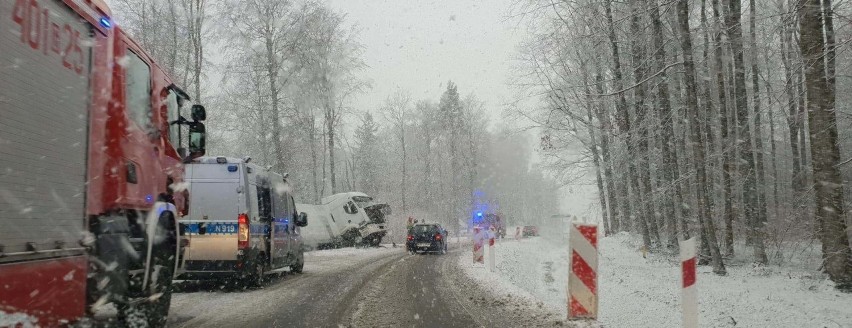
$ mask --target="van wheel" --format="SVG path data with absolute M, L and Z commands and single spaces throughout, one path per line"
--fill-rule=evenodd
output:
M 262 288 L 266 282 L 265 273 L 265 266 L 262 260 L 259 258 L 254 261 L 254 269 L 250 277 L 250 284 L 254 287 Z
M 304 264 L 304 259 L 301 259 L 295 264 L 291 266 L 290 267 L 290 271 L 294 273 L 301 273 L 303 272 Z

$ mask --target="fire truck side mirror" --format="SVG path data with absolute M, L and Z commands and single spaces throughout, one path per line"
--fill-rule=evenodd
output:
M 206 129 L 204 123 L 196 122 L 189 125 L 189 155 L 191 159 L 197 158 L 203 156 L 206 152 Z
M 206 110 L 204 106 L 202 105 L 196 104 L 192 106 L 191 111 L 191 116 L 193 121 L 198 122 L 206 120 Z

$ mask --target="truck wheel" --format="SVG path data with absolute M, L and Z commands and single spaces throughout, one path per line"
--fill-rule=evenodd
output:
M 361 238 L 358 232 L 350 230 L 343 235 L 341 236 L 342 246 L 345 247 L 352 247 L 356 246 L 361 243 Z
M 148 327 L 165 327 L 171 300 L 173 285 L 173 279 L 175 268 L 175 250 L 177 246 L 177 236 L 172 214 L 169 212 L 164 212 L 159 219 L 155 235 L 163 237 L 162 241 L 154 245 L 152 249 L 151 270 L 150 280 L 146 295 L 148 296 L 147 311 L 148 309 Z
M 382 239 L 377 237 L 373 237 L 375 238 L 370 239 L 369 244 L 373 247 L 379 247 Z
M 117 319 L 119 326 L 131 328 L 143 328 L 148 327 L 148 323 L 146 319 L 147 315 L 146 303 L 141 303 L 130 304 L 126 303 L 120 304 L 117 307 L 118 312 Z
M 172 294 L 172 282 L 174 271 L 175 250 L 177 246 L 177 236 L 172 213 L 164 211 L 159 218 L 155 229 L 156 243 L 152 246 L 149 279 L 148 285 L 129 292 L 129 297 L 118 306 L 118 320 L 122 327 L 165 327 Z

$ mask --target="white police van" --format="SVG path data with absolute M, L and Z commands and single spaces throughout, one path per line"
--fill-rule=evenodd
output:
M 183 258 L 186 271 L 179 277 L 183 279 L 216 279 L 226 283 L 229 278 L 247 285 L 262 286 L 267 273 L 289 267 L 291 272 L 301 272 L 304 264 L 304 253 L 300 228 L 307 225 L 306 213 L 297 214 L 291 188 L 286 177 L 249 162 L 250 158 L 242 159 L 222 157 L 202 157 L 186 165 L 186 179 L 190 196 L 190 215 L 180 220 L 180 226 L 190 241 Z

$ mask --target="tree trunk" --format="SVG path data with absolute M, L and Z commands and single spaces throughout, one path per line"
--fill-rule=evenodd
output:
M 169 17 L 170 37 L 171 44 L 170 45 L 169 53 L 167 57 L 166 64 L 171 75 L 175 77 L 177 60 L 179 46 L 178 39 L 178 34 L 177 25 L 178 19 L 174 2 L 174 0 L 168 0 Z
M 734 60 L 735 109 L 739 134 L 737 142 L 740 160 L 740 175 L 743 182 L 742 190 L 744 215 L 750 231 L 750 236 L 753 243 L 754 259 L 757 263 L 763 264 L 767 262 L 763 241 L 755 223 L 759 220 L 760 212 L 760 203 L 757 186 L 757 171 L 755 165 L 755 158 L 751 143 L 752 138 L 750 129 L 745 75 L 743 48 L 743 36 L 741 22 L 741 15 L 740 0 L 728 0 L 728 15 L 726 15 L 726 26 L 729 33 Z
M 792 157 L 792 170 L 790 183 L 791 189 L 794 193 L 791 202 L 798 198 L 797 195 L 802 189 L 803 185 L 798 179 L 802 176 L 802 172 L 798 138 L 799 132 L 797 119 L 798 115 L 796 92 L 792 63 L 793 47 L 791 38 L 792 30 L 784 15 L 780 15 L 779 18 L 782 27 L 780 31 L 782 49 L 781 56 L 785 77 L 785 91 L 787 98 L 787 112 L 786 119 L 788 130 L 789 143 Z M 786 12 L 782 2 L 781 12 Z
M 734 197 L 732 185 L 732 173 L 734 169 L 733 157 L 729 145 L 733 145 L 736 137 L 730 134 L 731 129 L 728 123 L 730 112 L 727 107 L 727 96 L 725 82 L 725 67 L 723 59 L 722 29 L 716 29 L 714 40 L 714 51 L 717 88 L 718 96 L 717 100 L 720 126 L 722 150 L 722 198 L 724 202 L 724 213 L 723 215 L 725 227 L 724 246 L 724 254 L 727 256 L 734 256 L 733 241 L 733 223 L 734 219 L 737 215 L 734 208 Z M 723 14 L 720 10 L 720 6 L 717 0 L 712 0 L 711 4 L 716 24 L 722 21 Z
M 677 223 L 681 215 L 678 209 L 681 196 L 675 192 L 674 185 L 679 177 L 679 172 L 676 160 L 676 153 L 673 145 L 674 139 L 673 123 L 675 116 L 671 109 L 669 94 L 668 76 L 664 70 L 666 58 L 665 47 L 663 37 L 663 27 L 660 18 L 659 7 L 656 1 L 652 1 L 649 9 L 653 30 L 653 46 L 656 65 L 656 70 L 661 72 L 658 78 L 659 83 L 656 97 L 659 105 L 657 114 L 660 120 L 662 157 L 662 178 L 665 192 L 663 194 L 663 205 L 666 215 L 667 240 L 666 245 L 668 249 L 674 249 L 678 246 Z
M 703 132 L 707 146 L 707 154 L 716 155 L 716 140 L 715 123 L 719 115 L 716 110 L 715 105 L 713 100 L 712 83 L 701 83 L 703 86 L 701 94 L 703 113 Z M 709 37 L 711 30 L 707 25 L 707 19 L 706 0 L 701 0 L 701 26 L 704 30 L 703 37 L 703 44 L 704 44 L 702 56 L 705 64 L 704 68 L 701 72 L 701 81 L 711 81 L 712 68 L 711 70 L 710 37 Z M 714 221 L 718 213 L 716 197 L 717 195 L 717 183 L 716 170 L 722 165 L 718 165 L 716 161 L 707 161 L 706 165 L 708 174 L 709 195 L 710 206 Z
M 427 125 L 424 131 L 424 142 L 425 146 L 424 167 L 423 186 L 425 202 L 427 204 L 434 204 L 432 192 L 433 189 L 431 176 L 432 172 L 431 144 L 432 140 L 431 128 Z M 424 116 L 424 120 L 431 119 Z
M 617 217 L 614 213 L 617 207 L 616 193 L 614 183 L 614 178 L 612 170 L 612 160 L 610 152 L 611 145 L 609 140 L 612 129 L 612 124 L 608 115 L 606 115 L 604 104 L 599 104 L 595 108 L 595 114 L 600 126 L 600 140 L 603 170 L 607 193 L 605 197 L 610 210 L 609 221 L 610 228 L 609 233 L 617 233 L 620 229 L 620 224 Z M 598 94 L 604 94 L 603 83 L 603 78 L 600 72 L 600 66 L 597 66 L 598 73 L 596 76 L 596 86 Z
M 403 134 L 402 140 L 403 144 L 402 149 L 402 207 L 403 213 L 407 213 L 408 211 L 406 199 L 408 181 L 407 180 L 408 177 L 406 164 L 407 160 L 407 154 L 405 144 L 405 139 Z
M 754 147 L 753 158 L 755 162 L 756 187 L 756 195 L 758 200 L 757 215 L 752 222 L 752 227 L 754 239 L 755 255 L 756 261 L 760 264 L 768 264 L 768 259 L 766 253 L 764 242 L 765 236 L 765 226 L 767 222 L 766 179 L 764 159 L 764 151 L 762 131 L 762 116 L 760 102 L 758 56 L 756 36 L 756 8 L 754 0 L 750 0 L 750 12 L 749 25 L 751 41 L 752 65 L 751 64 L 752 76 L 752 99 L 754 118 Z
M 321 199 L 322 195 L 319 189 L 319 183 L 317 173 L 318 161 L 318 157 L 316 144 L 317 140 L 316 133 L 316 118 L 312 115 L 309 122 L 310 126 L 309 138 L 311 157 L 312 165 L 311 169 L 313 182 L 314 200 L 314 204 L 319 204 Z
M 590 103 L 587 107 L 587 116 L 589 121 L 588 128 L 590 136 L 590 143 L 589 148 L 592 154 L 593 162 L 595 168 L 596 180 L 601 211 L 602 220 L 604 224 L 605 235 L 609 235 L 612 233 L 611 228 L 611 224 L 608 212 L 607 200 L 602 175 L 602 162 L 599 156 L 598 145 L 596 135 L 597 133 L 593 124 L 593 115 Z
M 775 111 L 771 109 L 768 112 L 768 119 L 770 131 L 770 155 L 772 166 L 772 178 L 773 210 L 773 217 L 777 220 L 779 216 L 779 192 L 778 188 L 779 178 L 779 174 L 777 166 L 778 159 L 777 154 L 777 147 L 775 139 L 776 134 L 775 125 Z M 770 83 L 764 83 L 764 87 L 767 95 L 772 95 Z M 770 68 L 768 50 L 766 50 L 764 58 L 767 69 Z
M 593 107 L 597 107 L 601 105 L 595 103 L 591 96 L 587 96 L 585 104 L 588 124 L 586 124 L 590 139 L 588 147 L 591 153 L 595 169 L 595 173 L 602 219 L 604 226 L 604 231 L 605 235 L 611 234 L 611 226 L 610 217 L 608 214 L 608 207 L 602 174 L 602 162 L 600 158 L 599 145 L 597 139 L 598 130 L 603 131 L 595 128 L 594 122 Z M 584 60 L 580 59 L 584 90 L 587 95 L 591 94 L 588 82 L 588 68 Z M 578 58 L 581 58 L 579 52 L 577 54 Z
M 620 57 L 619 45 L 612 14 L 611 4 L 613 0 L 604 0 L 605 14 L 607 20 L 608 36 L 612 54 L 613 66 L 613 89 L 618 91 L 623 89 L 623 78 Z M 617 203 L 619 205 L 617 218 L 615 220 L 619 223 L 620 232 L 631 228 L 633 221 L 627 219 L 631 217 L 628 181 L 632 181 L 632 172 L 628 171 L 628 177 L 623 177 L 624 173 L 622 169 L 620 181 L 626 181 L 623 183 L 619 183 L 620 188 L 617 193 L 620 199 Z M 623 92 L 619 92 L 617 96 L 616 107 L 616 120 L 618 127 L 618 132 L 625 145 L 630 145 L 629 131 L 630 127 L 628 117 L 626 100 Z M 628 154 L 632 153 L 628 148 Z
M 193 57 L 194 96 L 193 100 L 197 103 L 201 102 L 201 93 L 200 89 L 201 81 L 200 81 L 203 62 L 203 44 L 201 39 L 204 10 L 204 0 L 193 0 L 192 4 L 190 5 L 192 9 L 190 18 L 193 22 L 190 29 L 191 37 L 191 42 Z
M 633 185 L 641 211 L 637 217 L 645 246 L 651 248 L 656 248 L 659 240 L 656 228 L 656 221 L 653 217 L 651 206 L 652 202 L 651 196 L 648 157 L 648 128 L 645 121 L 646 117 L 646 111 L 645 86 L 641 84 L 644 79 L 644 50 L 641 45 L 640 21 L 640 16 L 643 9 L 634 3 L 633 13 L 630 26 L 634 34 L 631 40 L 631 64 L 633 68 L 634 79 L 636 84 L 634 88 L 635 118 L 633 122 L 633 128 L 630 132 L 631 138 L 631 144 L 635 144 L 635 150 L 629 151 L 632 159 L 630 165 L 633 177 Z
M 334 120 L 332 117 L 327 117 L 326 121 L 327 125 L 326 129 L 328 134 L 327 137 L 328 150 L 329 160 L 329 169 L 331 188 L 331 194 L 337 194 L 336 182 L 335 159 L 335 143 Z
M 836 79 L 835 68 L 836 54 L 836 45 L 833 21 L 833 11 L 832 0 L 822 0 L 824 26 L 825 40 L 825 62 L 826 80 L 827 86 L 831 92 L 836 94 Z M 835 102 L 835 98 L 827 99 L 829 108 L 834 108 Z
M 705 158 L 704 141 L 700 133 L 699 111 L 697 104 L 697 97 L 693 51 L 689 26 L 689 17 L 688 0 L 677 0 L 678 27 L 681 37 L 681 48 L 683 53 L 685 74 L 686 104 L 690 115 L 690 140 L 693 150 L 693 166 L 696 172 L 697 182 L 698 219 L 710 249 L 713 272 L 719 275 L 725 275 L 726 271 L 719 250 L 715 230 L 708 206 L 707 196 L 706 174 L 704 162 Z
M 273 37 L 271 33 L 271 28 L 267 27 L 266 31 L 268 32 L 264 40 L 264 45 L 266 49 L 266 63 L 265 63 L 271 101 L 271 114 L 273 142 L 273 147 L 275 154 L 276 163 L 275 167 L 279 173 L 283 172 L 285 167 L 284 162 L 284 154 L 281 135 L 282 126 L 279 109 L 280 104 L 278 82 L 278 73 L 277 58 L 275 53 Z M 260 131 L 260 133 L 265 133 L 265 131 Z
M 840 159 L 840 150 L 837 143 L 838 133 L 834 108 L 830 107 L 835 96 L 826 75 L 825 48 L 820 0 L 805 0 L 798 10 L 801 37 L 800 50 L 805 64 L 805 77 L 811 147 L 813 183 L 815 194 L 815 216 L 823 251 L 824 269 L 840 289 L 852 289 L 852 251 L 850 247 L 843 203 L 843 183 L 841 175 L 836 165 Z

